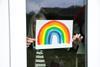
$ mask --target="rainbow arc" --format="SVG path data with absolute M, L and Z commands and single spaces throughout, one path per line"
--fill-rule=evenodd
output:
M 47 45 L 52 44 L 52 39 L 53 35 L 56 35 L 57 39 L 57 42 L 60 44 L 70 44 L 70 33 L 68 27 L 64 24 L 60 22 L 55 20 L 52 20 L 42 26 L 40 30 L 39 31 L 38 38 L 37 36 L 37 41 L 38 45 L 44 45 L 42 44 Z

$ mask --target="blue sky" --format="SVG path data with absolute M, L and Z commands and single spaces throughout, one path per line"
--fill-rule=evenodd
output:
M 32 11 L 36 12 L 37 13 L 40 9 L 42 7 L 52 7 L 50 8 L 55 7 L 66 8 L 72 6 L 72 5 L 76 5 L 83 6 L 85 4 L 85 0 L 26 0 L 26 12 L 28 13 Z

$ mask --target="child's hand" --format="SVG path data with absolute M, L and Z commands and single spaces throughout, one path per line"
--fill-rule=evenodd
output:
M 84 37 L 80 35 L 82 34 L 75 34 L 72 39 L 73 39 L 73 42 L 77 40 L 77 41 L 81 42 L 81 41 L 83 38 Z
M 80 35 L 82 34 L 75 34 L 72 39 L 73 39 L 73 47 L 76 48 L 78 44 L 79 45 L 80 44 L 83 38 L 84 37 Z
M 32 38 L 27 37 L 26 39 L 27 43 L 27 47 L 28 47 L 32 44 L 31 43 L 35 42 L 35 40 L 36 39 Z

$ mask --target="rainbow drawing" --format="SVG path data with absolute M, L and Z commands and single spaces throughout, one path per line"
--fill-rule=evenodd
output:
M 68 27 L 66 26 L 62 23 L 58 21 L 53 20 L 51 21 L 50 21 L 43 26 L 40 30 L 38 36 L 38 43 L 39 45 L 46 44 L 44 45 L 48 44 L 52 44 L 52 36 L 55 34 L 57 36 L 58 40 L 57 39 L 58 43 L 68 43 L 69 45 L 70 41 L 70 33 Z

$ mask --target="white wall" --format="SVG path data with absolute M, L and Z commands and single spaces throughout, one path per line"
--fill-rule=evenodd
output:
M 25 3 L 26 4 L 25 0 L 10 0 L 10 26 L 11 30 L 10 28 L 11 32 L 11 67 L 26 67 L 26 63 L 27 65 L 26 60 L 26 12 L 25 5 L 26 7 Z
M 100 0 L 88 0 L 88 10 L 89 8 L 88 12 L 89 10 L 88 15 L 88 60 L 89 64 L 88 62 L 88 67 L 100 67 Z
M 10 61 L 9 58 L 9 25 L 8 12 L 8 0 L 0 0 L 0 67 L 9 67 L 10 62 L 8 61 Z

